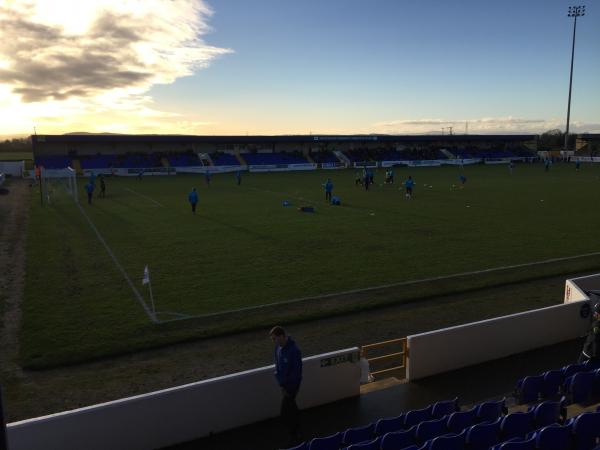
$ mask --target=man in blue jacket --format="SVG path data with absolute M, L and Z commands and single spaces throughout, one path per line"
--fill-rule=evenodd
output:
M 191 206 L 192 212 L 194 215 L 196 212 L 196 206 L 198 202 L 198 194 L 195 187 L 194 187 L 190 193 L 188 195 L 188 200 Z
M 281 416 L 282 420 L 288 427 L 290 434 L 290 443 L 293 444 L 298 440 L 299 414 L 295 399 L 300 387 L 302 379 L 302 357 L 301 352 L 293 339 L 289 336 L 287 336 L 285 330 L 280 326 L 275 326 L 270 332 L 271 338 L 276 345 L 274 350 L 275 372 L 275 376 L 283 394 L 281 405 Z
M 333 184 L 330 178 L 329 177 L 324 185 L 323 185 L 325 189 L 325 198 L 327 202 L 331 203 L 332 193 L 333 188 Z

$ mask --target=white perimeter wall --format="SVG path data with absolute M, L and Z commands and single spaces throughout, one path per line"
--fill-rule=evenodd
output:
M 563 304 L 492 319 L 411 336 L 407 337 L 409 352 L 407 377 L 410 381 L 504 357 L 576 338 L 585 334 L 590 326 L 590 317 L 581 317 L 580 312 L 582 306 L 586 301 Z
M 23 175 L 24 167 L 24 161 L 0 161 L 0 173 L 8 174 L 14 176 L 19 176 L 19 177 Z
M 129 398 L 9 424 L 7 428 L 10 450 L 84 450 L 154 449 L 192 440 L 217 432 L 277 416 L 279 412 L 281 393 L 274 378 L 273 365 Z M 299 408 L 307 408 L 360 394 L 359 348 L 351 348 L 304 359 L 303 380 L 298 397 Z

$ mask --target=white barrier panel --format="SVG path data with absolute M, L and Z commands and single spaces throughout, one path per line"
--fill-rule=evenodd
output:
M 595 274 L 593 275 L 586 276 L 566 280 L 565 285 L 564 302 L 566 303 L 584 300 L 589 300 L 589 296 L 584 292 L 590 290 L 600 290 L 600 274 Z
M 573 157 L 571 158 L 571 162 L 577 161 L 578 160 L 582 162 L 591 162 L 595 163 L 600 162 L 600 157 L 588 157 L 576 156 L 578 157 Z
M 509 164 L 511 160 L 510 158 L 485 158 L 484 161 L 485 164 Z
M 274 172 L 293 171 L 314 170 L 317 168 L 317 164 L 305 163 L 307 164 L 287 164 L 259 165 L 249 165 L 248 167 L 250 172 Z
M 392 167 L 396 165 L 408 165 L 410 161 L 406 160 L 389 160 L 387 161 L 382 161 L 381 163 L 381 167 L 385 168 L 390 167 Z
M 407 377 L 410 381 L 504 357 L 576 338 L 586 333 L 590 324 L 589 309 L 585 317 L 581 314 L 583 305 L 587 305 L 588 301 L 563 304 L 463 325 L 407 337 L 409 352 Z
M 484 160 L 480 158 L 470 158 L 466 159 L 454 159 L 442 160 L 442 164 L 445 165 L 470 165 L 477 164 L 481 163 Z
M 413 160 L 408 162 L 408 166 L 411 167 L 434 167 L 441 166 L 444 160 Z
M 362 161 L 360 162 L 354 162 L 353 165 L 354 168 L 360 168 L 358 169 L 365 168 L 376 168 L 378 167 L 378 163 L 374 161 Z
M 24 161 L 0 161 L 0 172 L 6 175 L 17 176 L 22 176 L 24 171 L 25 167 Z
M 7 428 L 10 450 L 117 450 L 156 449 L 200 438 L 210 434 L 241 426 L 277 416 L 279 412 L 281 394 L 274 377 L 274 366 L 268 366 L 129 398 L 9 424 Z M 359 349 L 355 347 L 303 359 L 303 381 L 297 400 L 300 408 L 308 408 L 360 394 L 360 374 Z
M 192 166 L 180 167 L 176 166 L 175 168 L 178 173 L 198 173 L 202 174 L 207 172 L 214 173 L 225 173 L 241 171 L 246 171 L 248 168 L 248 166 L 236 165 L 232 166 L 228 165 L 226 166 Z

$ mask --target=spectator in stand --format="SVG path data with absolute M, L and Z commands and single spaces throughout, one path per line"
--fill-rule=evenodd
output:
M 597 362 L 600 361 L 600 301 L 597 300 L 597 296 L 592 294 L 595 300 L 592 304 L 592 317 L 593 321 L 589 332 L 588 333 L 582 352 L 579 358 L 579 363 L 583 363 L 587 361 Z
M 88 204 L 92 205 L 92 199 L 95 186 L 93 183 L 89 182 L 85 185 L 85 189 L 87 194 L 88 200 Z
M 324 185 L 323 183 L 323 185 L 325 189 L 325 198 L 327 202 L 331 202 L 332 192 L 333 188 L 333 184 L 330 178 L 329 177 Z
M 287 426 L 290 436 L 288 446 L 292 446 L 298 444 L 299 419 L 298 408 L 295 400 L 299 390 L 302 379 L 302 356 L 300 350 L 291 336 L 287 336 L 285 330 L 280 326 L 276 326 L 270 330 L 270 336 L 275 345 L 274 353 L 275 369 L 275 377 L 281 389 L 282 395 L 281 409 L 280 412 L 283 423 Z
M 192 212 L 195 216 L 196 212 L 196 206 L 198 202 L 198 194 L 195 187 L 194 187 L 190 193 L 188 195 L 188 200 L 191 206 Z

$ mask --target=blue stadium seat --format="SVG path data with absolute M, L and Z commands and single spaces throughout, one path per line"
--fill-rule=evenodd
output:
M 343 434 L 342 441 L 343 445 L 346 446 L 367 441 L 373 438 L 375 426 L 374 424 L 370 424 L 365 426 L 347 429 Z
M 591 371 L 595 370 L 600 369 L 600 360 L 589 360 L 583 363 L 583 364 L 586 371 Z
M 579 415 L 574 421 L 572 426 L 572 430 L 574 437 L 574 450 L 591 450 L 598 444 L 598 440 L 600 440 L 600 412 L 587 412 Z
M 501 419 L 498 419 L 493 422 L 487 422 L 474 425 L 468 429 L 466 436 L 466 443 L 469 450 L 487 450 L 492 446 L 499 443 L 500 435 L 500 423 Z
M 541 393 L 544 387 L 544 375 L 537 375 L 533 376 L 528 376 L 521 380 L 517 388 L 517 399 L 519 403 L 530 403 L 538 401 L 541 395 Z
M 309 446 L 309 450 L 337 450 L 341 447 L 341 442 L 342 436 L 339 432 L 332 435 L 325 437 L 319 438 L 315 438 L 311 440 Z
M 600 399 L 600 369 L 597 369 L 593 371 L 594 375 L 592 393 L 593 398 L 596 399 Z
M 405 428 L 409 428 L 423 421 L 430 420 L 433 418 L 431 414 L 432 408 L 432 404 L 427 407 L 422 409 L 412 410 L 406 413 L 405 417 L 404 426 Z
M 533 424 L 533 410 L 528 412 L 517 412 L 509 414 L 503 417 L 500 425 L 501 439 L 505 441 L 517 437 L 524 437 L 532 430 Z
M 410 446 L 415 444 L 415 438 L 414 429 L 407 430 L 387 433 L 383 436 L 381 442 L 381 450 L 391 450 L 402 449 Z
M 448 433 L 447 422 L 448 418 L 444 416 L 444 418 L 421 422 L 417 426 L 415 433 L 416 443 L 422 444 L 429 440 L 433 439 L 444 434 Z
M 400 415 L 400 416 L 388 418 L 384 418 L 377 421 L 375 425 L 375 434 L 380 436 L 386 433 L 400 430 L 403 426 L 404 422 L 404 415 Z
M 446 415 L 452 414 L 452 413 L 460 410 L 458 403 L 458 396 L 452 400 L 442 401 L 436 402 L 433 406 L 431 415 L 435 418 L 440 418 Z
M 548 425 L 562 423 L 566 414 L 563 403 L 563 400 L 559 401 L 546 401 L 542 402 L 536 406 L 530 408 L 530 411 L 533 411 L 534 425 L 537 428 L 543 427 Z
M 484 402 L 478 405 L 477 413 L 477 417 L 480 422 L 490 421 L 494 421 L 498 418 L 507 413 L 506 402 L 506 397 L 498 401 L 492 401 Z
M 463 430 L 473 425 L 477 422 L 477 407 L 473 407 L 471 410 L 452 413 L 449 418 L 447 426 L 450 432 L 455 433 L 459 433 Z
M 561 370 L 550 370 L 544 373 L 544 385 L 541 394 L 544 399 L 549 399 L 559 394 L 564 378 Z
M 498 446 L 498 450 L 535 450 L 536 446 L 536 440 L 535 436 L 530 437 L 532 438 L 526 439 L 513 439 L 503 443 Z
M 466 431 L 461 432 L 463 433 L 457 434 L 448 434 L 434 438 L 429 446 L 429 450 L 464 450 L 465 444 Z
M 566 450 L 571 448 L 572 444 L 571 428 L 555 424 L 546 427 L 542 429 L 535 434 L 536 438 L 536 448 L 539 450 Z
M 590 400 L 592 396 L 595 373 L 593 372 L 579 372 L 567 378 L 564 383 L 565 389 L 565 393 L 571 404 L 572 403 L 584 403 Z
M 354 444 L 347 447 L 346 450 L 380 450 L 380 445 L 381 437 L 378 437 L 372 440 Z
M 585 371 L 585 365 L 583 364 L 569 364 L 571 365 L 564 366 L 561 370 L 563 374 L 563 378 L 566 379 L 576 373 L 580 372 Z

